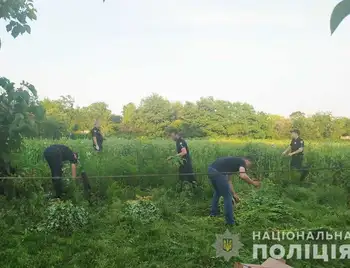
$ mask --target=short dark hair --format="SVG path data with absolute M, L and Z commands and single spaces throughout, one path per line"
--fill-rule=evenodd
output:
M 289 132 L 293 133 L 297 133 L 295 134 L 300 135 L 300 131 L 298 129 L 294 129 Z

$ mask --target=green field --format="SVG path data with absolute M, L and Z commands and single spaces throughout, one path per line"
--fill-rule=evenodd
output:
M 238 225 L 229 230 L 238 235 L 244 246 L 240 251 L 240 255 L 231 259 L 229 263 L 220 258 L 215 258 L 215 250 L 212 246 L 218 234 L 222 234 L 226 229 L 223 218 L 212 219 L 208 217 L 212 192 L 205 175 L 197 176 L 201 187 L 195 190 L 186 187 L 180 193 L 176 175 L 177 169 L 175 163 L 170 163 L 165 159 L 176 152 L 172 141 L 126 140 L 111 138 L 106 141 L 105 151 L 99 154 L 92 151 L 91 140 L 63 141 L 79 152 L 83 167 L 89 175 L 93 189 L 89 204 L 84 198 L 82 184 L 67 179 L 68 198 L 73 202 L 51 203 L 45 197 L 45 193 L 51 189 L 51 178 L 41 179 L 28 177 L 49 177 L 50 173 L 42 157 L 43 149 L 51 143 L 43 140 L 26 140 L 14 162 L 24 178 L 5 181 L 8 194 L 16 197 L 11 200 L 1 199 L 1 211 L 0 268 L 42 267 L 89 267 L 93 268 L 124 267 L 231 267 L 234 261 L 258 263 L 252 256 L 253 231 L 283 231 L 336 230 L 346 232 L 350 224 L 349 199 L 350 194 L 349 169 L 350 147 L 344 144 L 307 144 L 306 163 L 313 168 L 332 168 L 328 170 L 314 170 L 305 182 L 299 182 L 297 176 L 289 172 L 288 158 L 281 158 L 281 152 L 288 143 L 250 143 L 189 140 L 195 172 L 205 173 L 208 165 L 218 157 L 230 155 L 241 156 L 253 153 L 258 159 L 253 172 L 264 180 L 261 189 L 257 190 L 244 183 L 238 177 L 234 179 L 234 184 L 242 200 L 235 212 Z M 298 260 L 294 258 L 287 262 L 294 267 L 349 267 L 350 262 L 346 260 Z M 289 245 L 291 241 L 268 241 L 263 243 Z M 345 241 L 324 241 L 324 243 L 341 245 Z M 140 196 L 149 196 L 152 200 L 136 201 Z M 116 175 L 131 175 L 128 179 Z

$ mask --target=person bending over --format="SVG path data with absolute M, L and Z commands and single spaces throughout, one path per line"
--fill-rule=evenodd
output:
M 232 173 L 238 172 L 241 179 L 252 185 L 256 187 L 260 187 L 260 181 L 254 180 L 250 178 L 246 173 L 247 168 L 249 168 L 252 164 L 251 158 L 239 157 L 233 157 L 222 157 L 215 160 L 208 168 L 208 176 L 213 187 L 214 191 L 211 208 L 210 216 L 217 216 L 219 213 L 219 209 L 218 205 L 220 197 L 223 196 L 224 200 L 224 212 L 226 223 L 233 226 L 235 222 L 234 218 L 232 197 L 237 201 L 239 201 L 239 198 L 237 194 L 234 190 L 232 182 Z
M 78 153 L 74 152 L 68 147 L 64 145 L 56 144 L 50 146 L 45 149 L 44 153 L 44 157 L 48 164 L 51 171 L 52 181 L 54 189 L 56 194 L 55 198 L 61 198 L 63 193 L 63 183 L 62 179 L 63 173 L 63 163 L 68 160 L 71 164 L 72 178 L 76 178 L 76 166 L 78 162 Z

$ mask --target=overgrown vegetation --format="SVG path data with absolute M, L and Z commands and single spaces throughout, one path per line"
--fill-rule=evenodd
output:
M 350 189 L 348 181 L 350 148 L 346 145 L 330 144 L 308 144 L 307 161 L 313 168 L 328 167 L 337 167 L 337 170 L 321 170 L 312 172 L 307 181 L 300 183 L 297 178 L 282 169 L 288 169 L 288 159 L 280 157 L 282 147 L 256 143 L 189 141 L 196 172 L 205 172 L 209 163 L 219 156 L 254 154 L 259 157 L 253 173 L 264 178 L 261 190 L 255 190 L 236 178 L 234 182 L 242 200 L 235 211 L 239 226 L 232 227 L 231 232 L 240 234 L 244 246 L 239 255 L 227 263 L 222 259 L 217 259 L 212 245 L 215 241 L 215 234 L 225 233 L 224 218 L 213 219 L 208 217 L 212 192 L 206 176 L 198 176 L 201 188 L 194 191 L 187 187 L 179 193 L 176 176 L 154 175 L 176 173 L 177 167 L 165 159 L 174 153 L 174 143 L 165 141 L 108 139 L 103 153 L 94 153 L 91 149 L 91 141 L 62 141 L 81 153 L 83 167 L 90 176 L 93 191 L 89 202 L 83 198 L 83 185 L 78 181 L 66 180 L 67 196 L 68 201 L 58 203 L 46 201 L 45 192 L 51 190 L 51 179 L 29 179 L 34 176 L 48 177 L 50 173 L 42 158 L 43 149 L 53 141 L 45 140 L 25 140 L 20 154 L 14 156 L 19 175 L 28 177 L 7 181 L 7 186 L 11 186 L 15 197 L 9 200 L 1 199 L 0 266 L 6 268 L 19 267 L 165 267 L 232 267 L 232 263 L 237 260 L 253 263 L 259 260 L 252 260 L 252 232 L 270 230 L 333 230 L 346 231 L 350 224 L 350 216 L 348 204 Z M 289 260 L 289 264 L 295 267 L 348 267 L 348 260 L 323 262 L 323 260 Z M 133 175 L 129 178 L 118 178 L 116 174 Z M 103 178 L 112 174 L 115 178 Z M 279 172 L 270 172 L 266 170 L 279 170 Z M 293 241 L 285 241 L 281 244 L 287 244 Z M 344 241 L 333 241 L 340 244 Z
M 158 95 L 153 95 L 143 100 L 138 107 L 131 103 L 124 107 L 122 116 L 113 115 L 105 103 L 97 103 L 81 108 L 73 108 L 74 100 L 67 96 L 55 101 L 45 100 L 39 104 L 34 86 L 24 82 L 18 88 L 6 78 L 0 77 L 0 176 L 16 173 L 17 178 L 0 182 L 1 205 L 0 212 L 0 267 L 97 267 L 232 267 L 232 261 L 256 262 L 252 258 L 252 232 L 270 230 L 335 230 L 346 231 L 350 224 L 348 207 L 350 188 L 348 181 L 349 171 L 349 147 L 341 145 L 308 146 L 307 160 L 312 167 L 330 167 L 334 169 L 312 172 L 307 182 L 301 183 L 286 171 L 270 172 L 287 166 L 287 160 L 280 158 L 280 149 L 275 146 L 252 144 L 211 143 L 206 141 L 192 141 L 190 145 L 196 171 L 205 172 L 208 164 L 219 156 L 253 153 L 259 156 L 255 173 L 264 177 L 263 188 L 256 192 L 237 179 L 235 184 L 240 193 L 242 201 L 236 209 L 238 224 L 232 231 L 241 235 L 241 240 L 244 244 L 240 257 L 232 258 L 231 265 L 216 257 L 212 245 L 215 239 L 215 234 L 224 232 L 223 220 L 207 218 L 212 191 L 205 176 L 198 177 L 202 187 L 194 191 L 186 188 L 183 192 L 178 192 L 175 176 L 143 176 L 139 174 L 163 174 L 176 172 L 176 160 L 167 162 L 165 158 L 173 152 L 173 143 L 142 140 L 107 140 L 105 152 L 97 155 L 90 151 L 91 141 L 63 141 L 81 152 L 82 162 L 89 175 L 94 177 L 92 195 L 88 201 L 83 198 L 82 187 L 78 181 L 65 180 L 69 201 L 49 203 L 44 194 L 51 189 L 50 179 L 32 179 L 28 177 L 49 177 L 49 171 L 42 158 L 43 149 L 53 142 L 48 140 L 27 140 L 22 144 L 23 137 L 57 138 L 89 129 L 93 119 L 100 116 L 105 134 L 158 137 L 163 136 L 164 127 L 169 125 L 181 129 L 187 137 L 236 137 L 282 139 L 287 137 L 291 127 L 298 127 L 307 139 L 335 139 L 350 133 L 350 122 L 348 118 L 334 118 L 329 114 L 322 113 L 307 117 L 301 112 L 294 113 L 288 118 L 256 112 L 250 105 L 203 98 L 196 103 L 171 103 Z M 36 11 L 31 0 L 0 1 L 0 18 L 7 22 L 6 30 L 14 37 L 32 32 L 27 20 L 36 20 Z M 295 267 L 349 267 L 347 260 L 324 262 L 320 260 L 305 261 L 293 260 L 289 263 Z M 332 33 L 348 14 L 349 0 L 344 0 L 335 10 L 331 24 Z M 103 178 L 115 174 L 134 175 L 128 178 Z

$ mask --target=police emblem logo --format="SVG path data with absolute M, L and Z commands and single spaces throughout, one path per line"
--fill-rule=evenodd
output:
M 239 256 L 239 251 L 243 246 L 244 245 L 240 242 L 239 235 L 230 233 L 227 229 L 224 234 L 218 235 L 217 233 L 216 238 L 216 242 L 212 245 L 216 250 L 216 257 L 224 257 L 225 260 L 228 261 L 233 257 Z
M 223 250 L 226 252 L 230 252 L 232 250 L 233 246 L 233 239 L 224 238 L 223 241 Z

